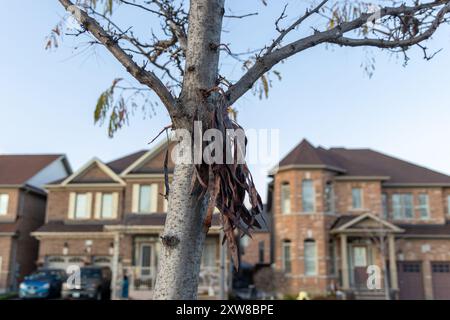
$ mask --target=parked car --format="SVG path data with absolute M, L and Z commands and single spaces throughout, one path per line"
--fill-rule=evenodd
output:
M 61 296 L 62 285 L 66 278 L 66 274 L 64 270 L 56 269 L 39 269 L 39 270 L 28 276 L 24 278 L 24 281 L 20 284 L 19 289 L 19 297 L 23 299 L 40 298 L 57 298 Z
M 69 281 L 63 284 L 62 297 L 65 299 L 83 299 L 106 300 L 111 299 L 111 271 L 108 267 L 92 266 L 80 268 L 79 282 L 78 284 L 75 276 L 72 280 L 74 281 Z

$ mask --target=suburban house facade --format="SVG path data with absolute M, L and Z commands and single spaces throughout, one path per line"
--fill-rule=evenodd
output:
M 70 265 L 96 265 L 109 266 L 113 272 L 113 291 L 118 292 L 123 274 L 127 274 L 130 280 L 130 298 L 149 298 L 156 278 L 160 245 L 160 237 L 163 231 L 167 209 L 167 202 L 165 198 L 164 162 L 167 145 L 164 141 L 151 150 L 138 152 L 107 163 L 95 158 L 67 178 L 46 185 L 48 200 L 45 225 L 32 234 L 40 240 L 40 246 L 38 264 L 45 266 L 65 269 Z M 199 294 L 217 295 L 219 287 L 219 270 L 221 258 L 220 231 L 218 218 L 214 217 L 212 226 L 207 237 L 201 266 Z M 169 155 L 168 172 L 171 180 L 174 166 Z M 169 150 L 170 154 L 175 146 L 171 144 Z
M 0 292 L 15 291 L 19 282 L 36 268 L 35 264 L 38 253 L 38 241 L 29 234 L 44 224 L 47 194 L 42 187 L 45 183 L 66 177 L 72 173 L 69 163 L 64 155 L 0 155 Z
M 401 299 L 450 299 L 450 177 L 432 170 L 368 149 L 323 148 L 314 146 L 304 140 L 285 157 L 271 174 L 270 212 L 273 216 L 274 256 L 274 267 L 285 274 L 287 284 L 284 289 L 285 293 L 295 295 L 302 291 L 321 296 L 339 290 L 357 298 L 382 298 L 387 297 Z

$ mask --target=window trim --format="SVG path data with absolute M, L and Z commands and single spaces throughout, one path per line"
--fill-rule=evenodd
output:
M 364 209 L 363 192 L 363 188 L 359 187 L 352 187 L 351 192 L 352 199 L 351 204 L 352 211 L 353 210 L 362 210 Z M 355 207 L 354 196 L 353 191 L 355 190 L 359 190 L 359 199 L 360 205 L 359 207 Z
M 313 179 L 303 179 L 301 185 L 302 206 L 302 213 L 311 214 L 309 213 L 313 213 L 317 210 L 316 209 L 315 188 Z M 305 188 L 304 186 L 305 182 L 311 183 L 312 199 L 312 210 L 305 211 Z
M 132 212 L 136 214 L 150 214 L 157 213 L 158 211 L 159 200 L 158 193 L 159 183 L 155 182 L 145 182 L 147 183 L 134 184 L 132 188 Z M 149 211 L 145 211 L 141 210 L 141 197 L 142 187 L 150 187 L 150 206 Z
M 418 203 L 419 201 L 418 207 L 419 215 L 421 220 L 429 220 L 430 218 L 430 214 L 429 197 L 428 193 L 420 193 L 418 196 Z M 423 204 L 421 203 L 421 199 L 424 195 L 425 197 L 425 204 Z M 424 216 L 422 215 L 423 211 L 422 211 L 424 208 L 426 212 L 426 216 Z
M 328 180 L 325 184 L 324 193 L 324 208 L 325 213 L 333 213 L 335 210 L 335 205 L 334 201 L 335 197 L 334 192 L 334 186 L 332 182 Z
M 382 213 L 382 217 L 385 219 L 389 219 L 389 205 L 388 194 L 385 192 L 384 191 L 381 195 Z
M 288 274 L 292 273 L 292 242 L 289 240 L 283 240 L 282 243 L 282 253 L 281 257 L 282 267 L 283 272 L 287 273 Z M 286 249 L 288 249 L 289 254 L 289 258 L 287 261 L 286 256 Z M 287 262 L 289 262 L 289 268 L 285 268 L 288 266 Z
M 280 191 L 281 209 L 281 214 L 290 214 L 292 213 L 291 188 L 291 184 L 288 182 L 285 182 L 281 183 Z M 284 203 L 285 197 L 285 193 L 286 189 L 284 188 L 287 188 L 288 194 L 286 201 L 288 201 L 287 211 L 285 211 L 285 207 Z
M 318 267 L 317 244 L 315 240 L 313 239 L 305 239 L 303 244 L 304 256 L 304 275 L 307 276 L 317 276 L 318 274 Z M 312 257 L 307 256 L 307 252 L 306 247 L 307 249 L 307 244 L 311 244 L 314 249 L 314 256 Z M 314 269 L 312 272 L 308 272 L 307 267 L 307 263 L 309 262 L 313 262 L 314 264 Z
M 91 219 L 92 209 L 92 194 L 89 192 L 76 192 L 75 194 L 73 212 L 73 220 L 87 220 Z M 86 212 L 85 211 L 85 216 L 81 217 L 77 216 L 78 201 L 78 197 L 84 195 L 86 198 L 85 208 Z
M 450 216 L 450 194 L 448 194 L 447 197 L 447 216 Z
M 115 208 L 114 199 L 114 193 L 112 192 L 106 192 L 101 194 L 100 212 L 99 213 L 100 219 L 106 220 L 115 218 L 114 217 L 114 206 Z M 111 197 L 111 211 L 110 216 L 105 217 L 104 214 L 104 199 L 106 195 Z
M 395 193 L 393 194 L 392 195 L 392 208 L 393 212 L 392 216 L 394 220 L 412 220 L 415 218 L 414 201 L 414 195 L 411 193 Z M 406 197 L 410 197 L 411 199 L 410 207 L 412 215 L 411 217 L 407 217 L 406 215 L 407 207 L 405 206 L 406 200 L 405 202 Z M 396 210 L 395 200 L 394 200 L 397 196 L 399 197 L 399 201 L 400 215 L 396 215 Z
M 6 198 L 5 204 L 6 203 L 5 207 L 4 212 L 0 211 L 0 216 L 4 216 L 8 215 L 9 207 L 10 197 L 8 193 L 1 193 L 0 196 L 0 203 L 2 202 L 1 200 L 2 198 Z

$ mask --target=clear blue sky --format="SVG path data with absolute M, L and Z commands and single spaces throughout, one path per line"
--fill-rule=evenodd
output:
M 401 61 L 383 52 L 376 51 L 376 72 L 371 80 L 366 76 L 360 66 L 366 57 L 361 49 L 330 48 L 320 47 L 299 55 L 277 68 L 283 75 L 282 83 L 275 81 L 268 100 L 260 100 L 248 94 L 237 105 L 240 122 L 247 128 L 277 128 L 281 130 L 281 155 L 285 154 L 305 136 L 315 145 L 372 148 L 450 174 L 450 71 L 450 34 L 448 28 L 436 34 L 430 46 L 445 49 L 430 62 L 423 61 L 420 51 L 415 51 L 408 67 L 404 68 Z M 4 1 L 0 16 L 0 73 L 0 153 L 66 153 L 75 170 L 95 155 L 106 161 L 147 147 L 147 143 L 169 120 L 164 110 L 158 108 L 156 116 L 151 119 L 133 118 L 130 126 L 120 131 L 114 139 L 108 139 L 105 127 L 94 126 L 92 113 L 97 98 L 102 91 L 109 86 L 113 78 L 125 76 L 124 70 L 102 49 L 97 50 L 97 54 L 82 54 L 74 56 L 72 49 L 74 42 L 68 37 L 57 52 L 44 51 L 46 35 L 64 13 L 56 0 L 28 0 L 24 1 Z M 279 15 L 281 2 L 269 1 L 269 7 L 262 7 L 259 0 L 240 1 L 229 0 L 227 7 L 242 13 L 257 8 L 262 10 L 261 15 L 245 22 L 227 21 L 224 42 L 231 43 L 238 52 L 253 46 L 261 46 L 273 38 L 273 18 Z M 255 170 L 256 180 L 261 189 L 265 190 L 265 177 L 259 170 Z M 228 62 L 224 67 L 239 74 L 239 65 Z M 294 4 L 291 9 L 300 8 Z

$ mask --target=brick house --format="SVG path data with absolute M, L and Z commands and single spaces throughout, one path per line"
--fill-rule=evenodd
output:
M 38 253 L 38 242 L 29 234 L 44 224 L 47 193 L 42 189 L 42 185 L 53 180 L 63 178 L 71 174 L 71 169 L 65 155 L 0 155 L 0 292 L 15 290 L 18 284 L 24 277 L 35 269 L 35 263 Z
M 108 163 L 104 163 L 96 157 L 66 179 L 46 185 L 48 192 L 48 202 L 45 225 L 32 234 L 40 240 L 39 258 L 38 263 L 47 267 L 66 268 L 70 265 L 107 265 L 113 270 L 113 288 L 118 289 L 124 271 L 130 278 L 130 297 L 139 298 L 148 298 L 156 277 L 160 244 L 160 237 L 163 231 L 168 203 L 162 195 L 165 191 L 163 166 L 167 143 L 162 143 L 148 151 L 140 151 Z M 220 230 L 216 216 L 206 240 L 200 277 L 200 293 L 211 293 L 211 287 L 217 295 L 219 283 L 220 241 Z M 173 169 L 173 163 L 169 160 L 169 175 L 171 180 Z
M 278 168 L 270 174 L 273 179 L 271 183 L 270 208 L 274 223 L 274 262 L 276 269 L 284 271 L 288 280 L 284 293 L 297 294 L 301 291 L 306 291 L 313 295 L 323 295 L 338 288 L 357 298 L 383 298 L 387 291 L 393 297 L 403 299 L 450 299 L 450 177 L 432 170 L 368 149 L 325 148 L 313 146 L 304 139 L 280 163 Z M 369 283 L 380 285 L 381 289 L 368 288 L 368 273 L 381 275 L 380 281 Z

